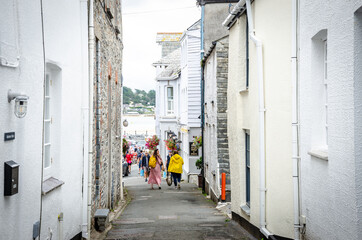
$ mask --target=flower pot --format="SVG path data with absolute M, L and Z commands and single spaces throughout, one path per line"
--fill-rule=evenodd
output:
M 198 187 L 201 188 L 202 188 L 204 179 L 203 180 L 203 176 L 204 175 L 200 174 L 198 176 Z

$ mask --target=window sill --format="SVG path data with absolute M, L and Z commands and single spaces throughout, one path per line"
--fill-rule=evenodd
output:
M 311 149 L 308 153 L 310 155 L 314 157 L 318 158 L 322 160 L 328 161 L 328 148 L 315 148 Z
M 241 207 L 240 205 L 241 210 L 248 216 L 250 216 L 250 207 L 246 205 L 242 205 Z
M 42 195 L 45 195 L 59 187 L 64 184 L 64 182 L 53 177 L 51 177 L 43 181 L 42 188 Z

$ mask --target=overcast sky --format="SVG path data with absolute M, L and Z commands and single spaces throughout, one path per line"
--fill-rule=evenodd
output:
M 122 0 L 123 24 L 123 40 L 124 44 L 123 61 L 123 69 L 124 85 L 133 89 L 140 89 L 148 91 L 155 88 L 155 68 L 151 65 L 161 57 L 161 50 L 158 44 L 156 44 L 156 36 L 157 32 L 183 32 L 201 17 L 201 11 L 196 5 L 196 0 Z

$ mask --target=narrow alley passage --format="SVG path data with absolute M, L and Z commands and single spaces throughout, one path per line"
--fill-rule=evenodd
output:
M 195 184 L 182 183 L 181 190 L 174 189 L 174 186 L 168 186 L 163 178 L 161 189 L 150 190 L 150 186 L 138 174 L 138 170 L 133 164 L 132 174 L 124 178 L 125 186 L 132 199 L 119 218 L 113 221 L 113 226 L 106 239 L 110 240 L 121 239 L 203 239 L 211 240 L 222 239 L 229 239 L 254 240 L 254 238 L 245 231 L 236 223 L 230 220 L 222 213 L 215 209 L 215 204 L 211 201 L 206 199 Z

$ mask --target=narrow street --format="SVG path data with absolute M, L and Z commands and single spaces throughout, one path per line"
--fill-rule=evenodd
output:
M 150 190 L 150 185 L 146 184 L 143 178 L 138 175 L 138 169 L 136 165 L 132 165 L 132 174 L 124 178 L 125 186 L 132 199 L 119 218 L 113 221 L 113 227 L 106 239 L 206 239 L 210 240 L 223 239 L 231 239 L 254 240 L 254 238 L 245 231 L 236 223 L 230 220 L 222 213 L 215 209 L 215 204 L 210 200 L 206 199 L 195 185 L 183 182 L 179 191 L 172 186 L 168 186 L 163 178 L 162 181 L 161 189 Z

